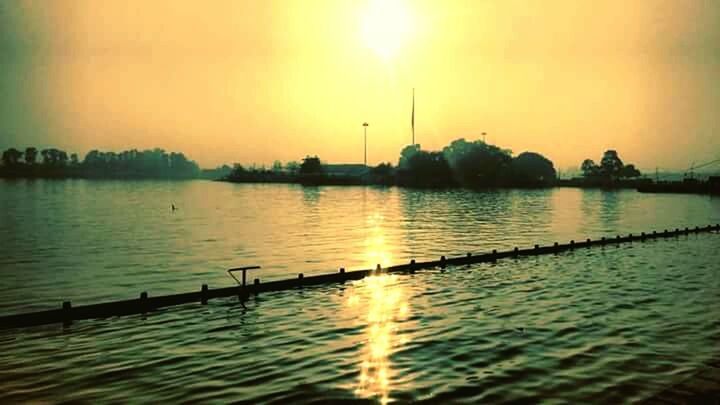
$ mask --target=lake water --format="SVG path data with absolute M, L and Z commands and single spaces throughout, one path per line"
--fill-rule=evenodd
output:
M 141 316 L 77 322 L 67 329 L 57 325 L 0 332 L 0 402 L 31 400 L 127 401 L 136 400 L 287 402 L 326 400 L 499 402 L 505 400 L 555 398 L 564 401 L 642 399 L 686 375 L 703 362 L 718 355 L 720 291 L 720 234 L 704 234 L 538 257 L 400 276 L 371 277 L 357 282 L 260 295 L 241 306 L 236 299 L 213 300 L 207 307 L 188 305 Z M 64 299 L 76 304 L 137 297 L 142 290 L 154 295 L 234 284 L 224 270 L 239 265 L 262 265 L 253 276 L 266 280 L 374 266 L 448 256 L 611 235 L 720 223 L 720 199 L 705 196 L 644 194 L 634 192 L 564 189 L 479 192 L 360 187 L 305 188 L 292 185 L 245 185 L 198 181 L 176 182 L 136 181 L 22 181 L 0 181 L 0 314 L 59 307 Z

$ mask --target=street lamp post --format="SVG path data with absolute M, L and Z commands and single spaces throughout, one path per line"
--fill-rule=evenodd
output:
M 486 143 L 486 132 L 482 132 L 483 142 L 484 143 Z
M 364 131 L 364 165 L 367 166 L 367 127 L 370 125 L 366 122 L 363 123 Z

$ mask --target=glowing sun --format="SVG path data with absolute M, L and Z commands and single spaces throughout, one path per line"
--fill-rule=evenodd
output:
M 406 5 L 400 0 L 371 0 L 367 10 L 362 15 L 360 21 L 362 38 L 365 44 L 369 48 L 382 58 L 388 59 L 396 55 L 398 51 L 403 45 L 409 35 L 411 27 L 411 17 Z

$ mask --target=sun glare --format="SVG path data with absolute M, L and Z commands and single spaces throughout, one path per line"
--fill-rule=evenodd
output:
M 394 57 L 398 51 L 405 43 L 410 32 L 411 26 L 411 17 L 406 4 L 399 0 L 371 0 L 367 10 L 361 17 L 361 33 L 365 45 L 378 55 L 384 59 L 388 59 Z

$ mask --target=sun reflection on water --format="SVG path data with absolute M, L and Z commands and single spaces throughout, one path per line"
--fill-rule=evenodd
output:
M 384 404 L 390 401 L 391 383 L 395 375 L 391 367 L 390 356 L 399 346 L 407 342 L 406 338 L 400 336 L 398 323 L 407 317 L 409 313 L 409 305 L 402 288 L 397 283 L 396 276 L 385 274 L 377 274 L 366 278 L 359 284 L 356 293 L 350 294 L 347 300 L 348 307 L 357 311 L 366 325 L 366 338 L 362 353 L 360 365 L 360 375 L 355 392 L 356 396 L 368 398 L 373 397 L 377 398 Z
M 384 220 L 384 216 L 377 212 L 366 217 L 366 223 L 369 233 L 365 239 L 365 265 L 373 269 L 378 263 L 383 267 L 391 266 L 393 261 L 391 252 L 388 248 L 382 225 Z

